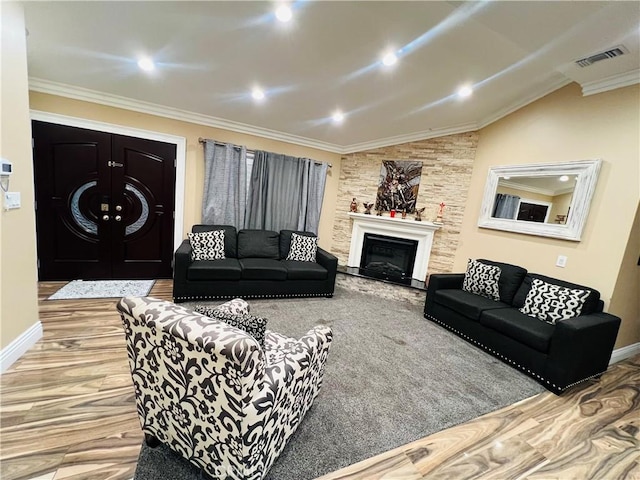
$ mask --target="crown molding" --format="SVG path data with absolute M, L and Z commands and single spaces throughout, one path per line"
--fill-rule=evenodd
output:
M 129 98 L 38 78 L 29 77 L 29 89 L 38 92 L 109 106 L 171 119 L 227 130 L 318 149 L 334 153 L 344 153 L 341 146 L 304 137 L 232 121 L 148 102 L 136 100 Z
M 374 149 L 478 130 L 572 82 L 569 78 L 563 77 L 528 96 L 485 118 L 480 123 L 472 122 L 450 127 L 438 128 L 348 145 L 344 146 L 241 123 L 148 102 L 133 99 L 38 78 L 29 77 L 29 88 L 33 91 L 65 97 L 172 119 L 256 136 L 303 146 L 339 154 L 347 154 Z
M 587 96 L 612 90 L 640 83 L 640 69 L 636 69 L 631 71 L 607 77 L 596 81 L 586 82 L 581 84 L 583 96 Z
M 502 109 L 501 109 L 486 117 L 479 122 L 479 130 L 497 121 L 535 101 L 573 82 L 572 80 L 563 76 L 552 83 L 546 84 L 523 99 L 521 99 Z
M 348 145 L 344 147 L 342 153 L 347 154 L 407 143 L 450 135 L 475 131 L 479 129 L 478 125 L 473 122 L 456 126 L 443 128 L 431 129 L 424 131 L 390 137 L 372 141 Z

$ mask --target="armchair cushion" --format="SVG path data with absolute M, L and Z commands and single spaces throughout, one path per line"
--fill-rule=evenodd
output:
M 250 305 L 244 299 L 240 298 L 235 298 L 215 307 L 215 310 L 221 312 L 231 315 L 250 314 Z
M 264 348 L 264 343 L 267 319 L 254 316 L 247 313 L 232 313 L 233 307 L 225 305 L 216 307 L 201 305 L 196 306 L 194 311 L 210 318 L 220 320 L 251 335 L 257 341 L 261 348 Z
M 224 230 L 215 230 L 211 231 L 194 233 L 188 233 L 189 240 L 192 248 L 192 252 L 191 259 L 195 261 L 198 260 L 217 260 L 225 258 L 224 243 Z

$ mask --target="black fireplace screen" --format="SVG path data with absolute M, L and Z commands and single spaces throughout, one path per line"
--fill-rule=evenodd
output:
M 374 234 L 365 234 L 363 245 L 360 268 L 360 273 L 363 275 L 392 281 L 400 283 L 410 284 L 412 276 L 415 259 L 418 243 L 417 241 Z

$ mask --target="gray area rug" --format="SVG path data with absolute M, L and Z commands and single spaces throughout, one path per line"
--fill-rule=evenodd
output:
M 267 328 L 297 338 L 318 323 L 332 326 L 334 338 L 326 367 L 323 386 L 311 409 L 266 478 L 272 480 L 309 480 L 532 396 L 545 390 L 539 384 L 423 317 L 422 307 L 337 288 L 334 298 L 260 300 L 250 301 L 252 314 L 269 318 Z M 197 469 L 165 447 L 149 448 L 143 444 L 134 480 L 196 480 L 200 477 Z
M 75 280 L 68 283 L 47 299 L 50 300 L 72 299 L 93 298 L 116 298 L 126 296 L 147 296 L 156 281 L 152 280 L 107 280 L 93 281 Z

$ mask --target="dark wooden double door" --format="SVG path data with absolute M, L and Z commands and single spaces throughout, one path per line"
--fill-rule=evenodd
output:
M 85 129 L 34 121 L 32 125 L 34 144 L 34 169 L 36 200 L 36 224 L 40 280 L 169 278 L 172 274 L 171 265 L 173 250 L 176 145 L 172 144 Z

